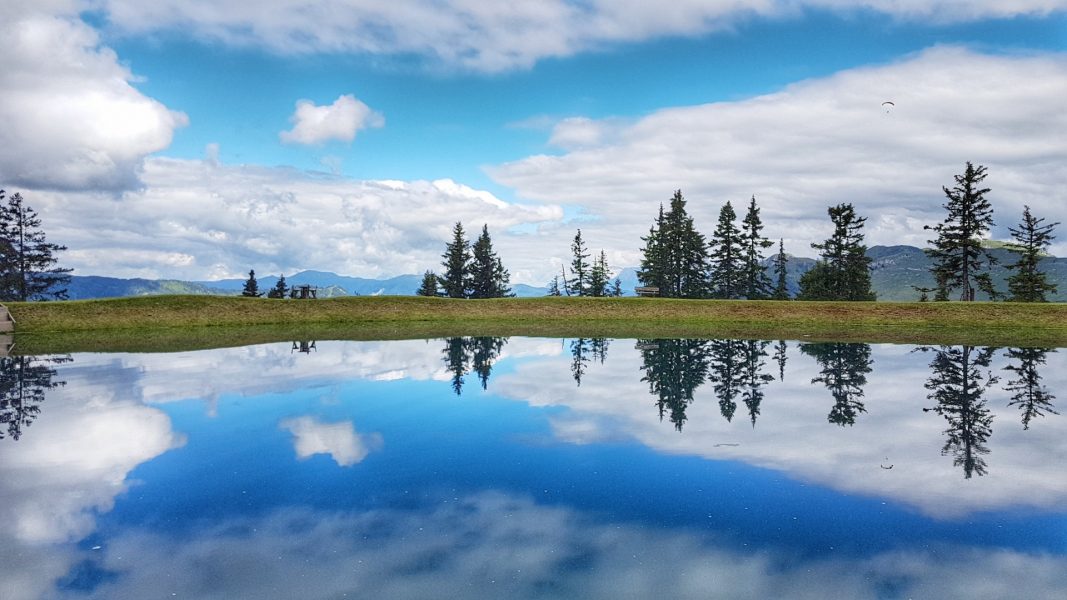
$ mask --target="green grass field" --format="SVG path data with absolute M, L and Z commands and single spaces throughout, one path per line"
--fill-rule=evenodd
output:
M 16 321 L 16 349 L 24 353 L 87 351 L 164 351 L 307 339 L 395 339 L 467 335 L 654 338 L 659 337 L 729 337 L 748 338 L 1012 346 L 1067 346 L 1067 304 L 957 303 L 865 303 L 682 300 L 650 298 L 545 298 L 462 300 L 414 297 L 348 297 L 309 301 L 210 296 L 149 296 L 129 298 L 64 302 L 10 303 L 8 307 Z

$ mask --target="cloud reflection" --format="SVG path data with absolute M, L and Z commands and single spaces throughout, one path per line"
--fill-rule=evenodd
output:
M 357 434 L 351 421 L 332 423 L 321 422 L 310 415 L 282 420 L 279 426 L 293 433 L 294 448 L 299 459 L 304 460 L 318 454 L 328 454 L 339 466 L 346 467 L 359 463 L 372 451 L 382 447 L 382 438 L 380 434 L 374 433 L 361 436 Z

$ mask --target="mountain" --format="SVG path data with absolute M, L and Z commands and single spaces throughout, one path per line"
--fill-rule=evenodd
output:
M 880 301 L 915 301 L 920 296 L 913 286 L 934 287 L 934 282 L 929 270 L 930 262 L 922 250 L 912 246 L 870 246 L 872 285 Z M 82 299 L 163 294 L 198 294 L 237 295 L 243 288 L 246 279 L 229 279 L 214 281 L 195 281 L 128 279 L 93 276 L 73 276 L 68 291 L 71 299 Z M 421 283 L 422 275 L 403 275 L 386 279 L 373 279 L 345 276 L 327 272 L 310 270 L 300 272 L 286 278 L 287 285 L 310 285 L 319 288 L 318 294 L 320 298 L 350 295 L 413 295 Z M 1047 257 L 1041 261 L 1041 267 L 1058 286 L 1058 293 L 1049 298 L 1054 301 L 1067 301 L 1067 258 Z M 1005 266 L 1016 261 L 1016 257 L 1001 244 L 991 243 L 987 247 L 1000 264 L 991 271 L 998 290 L 1007 291 L 1006 278 L 1011 274 Z M 787 264 L 787 284 L 792 295 L 797 294 L 799 277 L 816 263 L 812 258 L 789 256 Z M 636 267 L 627 267 L 618 273 L 624 295 L 633 296 L 635 287 L 639 285 Z M 513 291 L 517 297 L 533 297 L 547 295 L 547 286 L 533 286 L 525 284 L 513 284 Z M 264 293 L 277 283 L 277 276 L 267 275 L 257 278 L 260 290 Z M 770 269 L 771 257 L 763 262 Z

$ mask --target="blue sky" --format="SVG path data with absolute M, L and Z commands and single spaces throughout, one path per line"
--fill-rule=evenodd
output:
M 16 0 L 0 11 L 5 37 L 21 48 L 0 61 L 0 85 L 21 92 L 0 102 L 0 187 L 22 193 L 42 215 L 52 238 L 71 247 L 66 258 L 79 274 L 198 278 L 313 268 L 372 278 L 435 269 L 452 223 L 461 219 L 470 231 L 487 222 L 515 282 L 541 284 L 559 269 L 576 229 L 616 267 L 633 266 L 657 205 L 681 187 L 700 228 L 710 233 L 721 204 L 758 197 L 769 238 L 783 237 L 790 253 L 813 255 L 809 244 L 829 234 L 826 206 L 847 200 L 868 218 L 868 243 L 923 243 L 922 225 L 940 220 L 941 189 L 968 160 L 988 166 L 998 224 L 991 237 L 1004 238 L 1025 204 L 1052 220 L 1067 221 L 1063 192 L 1067 129 L 1061 99 L 1067 91 L 1067 3 L 1054 0 L 1003 2 L 766 2 L 755 4 L 687 0 L 659 10 L 640 3 L 555 1 L 484 6 L 471 1 L 382 3 L 357 0 L 229 2 Z M 890 114 L 880 109 L 883 99 L 897 102 Z

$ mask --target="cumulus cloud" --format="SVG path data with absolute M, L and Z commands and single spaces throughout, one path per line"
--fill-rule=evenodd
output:
M 340 467 L 347 467 L 359 463 L 372 451 L 381 447 L 382 439 L 380 434 L 374 433 L 360 436 L 355 430 L 351 421 L 327 423 L 310 416 L 303 416 L 283 420 L 279 425 L 283 429 L 288 430 L 293 436 L 294 448 L 298 457 L 303 460 L 318 454 L 328 454 Z
M 382 127 L 385 118 L 352 95 L 342 95 L 330 105 L 319 106 L 308 100 L 301 100 L 296 103 L 296 109 L 290 120 L 293 124 L 293 129 L 279 133 L 280 139 L 285 142 L 304 144 L 318 144 L 332 140 L 351 142 L 358 131 L 367 128 Z
M 987 166 L 997 225 L 993 236 L 1007 240 L 1007 226 L 1018 222 L 1024 203 L 1049 220 L 1067 222 L 1067 203 L 1058 201 L 1067 185 L 1067 114 L 1061 107 L 1067 92 L 1067 55 L 993 56 L 953 47 L 937 47 L 892 64 L 851 69 L 829 77 L 800 82 L 775 93 L 739 101 L 663 109 L 633 123 L 571 119 L 558 124 L 551 141 L 570 149 L 562 155 L 536 155 L 490 169 L 490 175 L 525 198 L 583 207 L 591 219 L 580 226 L 592 244 L 623 251 L 617 264 L 634 265 L 639 259 L 640 236 L 647 233 L 660 203 L 667 201 L 674 189 L 682 188 L 698 227 L 710 234 L 722 203 L 743 204 L 755 193 L 769 237 L 785 237 L 788 252 L 811 256 L 810 242 L 823 240 L 832 232 L 825 207 L 850 201 L 867 220 L 867 244 L 924 244 L 929 235 L 921 227 L 944 219 L 942 185 L 950 184 L 968 160 Z M 896 104 L 887 114 L 881 104 L 888 99 Z M 1067 252 L 1062 239 L 1054 251 Z
M 187 117 L 140 93 L 132 84 L 134 77 L 111 50 L 102 46 L 95 31 L 75 18 L 52 17 L 16 7 L 8 7 L 12 17 L 0 20 L 0 39 L 4 39 L 4 51 L 0 53 L 0 126 L 0 180 L 6 185 L 36 188 L 120 190 L 136 187 L 144 156 L 169 146 L 174 130 L 186 124 Z M 40 8 L 64 9 L 66 2 Z
M 489 72 L 529 67 L 544 58 L 563 57 L 608 45 L 673 36 L 693 36 L 730 28 L 751 17 L 778 18 L 795 16 L 807 9 L 830 10 L 840 14 L 871 10 L 903 19 L 950 23 L 980 19 L 1049 14 L 1067 8 L 1064 0 L 1018 0 L 1014 2 L 950 0 L 931 2 L 920 0 L 765 0 L 753 3 L 736 0 L 679 0 L 667 6 L 632 0 L 547 0 L 539 2 L 483 2 L 479 0 L 402 0 L 394 2 L 285 0 L 218 2 L 207 0 L 104 0 L 100 3 L 114 26 L 132 33 L 174 29 L 234 45 L 264 47 L 280 53 L 325 52 L 350 52 L 383 55 L 417 54 L 450 66 Z

